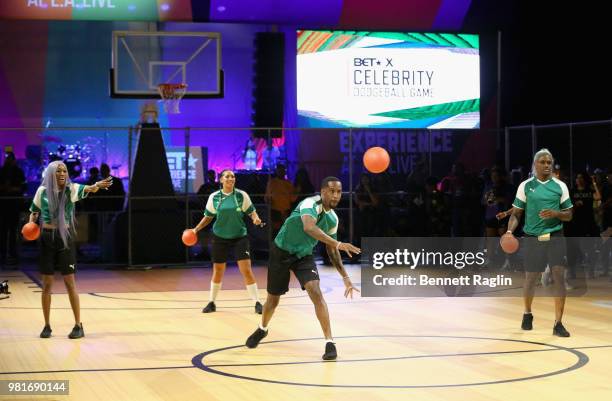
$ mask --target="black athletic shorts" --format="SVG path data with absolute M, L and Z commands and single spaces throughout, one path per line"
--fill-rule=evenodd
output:
M 543 272 L 547 266 L 566 266 L 565 258 L 566 254 L 566 243 L 562 230 L 560 230 L 550 234 L 550 240 L 546 241 L 540 241 L 537 236 L 525 235 L 522 242 L 525 247 L 525 257 L 524 261 L 525 267 L 525 271 L 530 272 Z
M 68 238 L 68 248 L 65 248 L 62 239 L 58 230 L 54 229 L 43 229 L 41 233 L 41 248 L 39 270 L 41 274 L 49 275 L 53 275 L 55 271 L 60 271 L 63 276 L 76 273 L 76 253 L 73 239 L 75 234 Z
M 227 239 L 219 237 L 213 234 L 212 243 L 212 263 L 226 263 L 228 260 L 229 251 L 233 249 L 235 260 L 238 261 L 251 258 L 249 241 L 247 236 L 233 239 Z
M 267 276 L 267 290 L 270 295 L 282 295 L 287 292 L 290 280 L 290 270 L 292 271 L 300 283 L 302 290 L 305 290 L 305 284 L 310 281 L 319 280 L 319 274 L 313 256 L 309 255 L 299 258 L 297 256 L 277 247 L 273 240 L 270 249 L 270 263 Z

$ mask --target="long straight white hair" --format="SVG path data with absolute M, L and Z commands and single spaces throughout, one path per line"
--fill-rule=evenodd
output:
M 65 215 L 66 205 L 67 199 L 70 195 L 70 186 L 72 185 L 69 175 L 66 176 L 65 190 L 61 191 L 57 184 L 56 173 L 59 166 L 67 166 L 61 161 L 54 161 L 49 164 L 44 172 L 42 184 L 45 188 L 52 222 L 57 228 L 65 248 L 68 248 L 68 241 L 75 231 L 75 227 L 74 208 L 70 216 Z M 68 217 L 68 224 L 66 221 L 66 217 Z
M 542 148 L 542 149 L 535 153 L 533 160 L 532 169 L 532 176 L 536 178 L 536 171 L 535 167 L 537 160 L 543 156 L 548 155 L 552 159 L 552 163 L 554 166 L 554 158 L 551 152 L 546 148 Z

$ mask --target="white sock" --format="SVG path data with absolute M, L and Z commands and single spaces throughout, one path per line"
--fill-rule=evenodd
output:
M 215 283 L 211 281 L 210 288 L 209 300 L 210 302 L 214 302 L 216 299 L 218 294 L 221 289 L 222 285 L 222 282 L 218 283 Z
M 331 343 L 335 344 L 335 340 L 334 342 L 333 338 L 329 339 L 325 339 L 325 344 L 330 343 Z
M 254 284 L 246 285 L 246 287 L 247 291 L 251 299 L 256 302 L 259 302 L 258 291 L 257 283 L 252 283 Z
M 260 322 L 259 327 L 260 329 L 266 331 L 268 330 L 268 327 L 264 327 Z

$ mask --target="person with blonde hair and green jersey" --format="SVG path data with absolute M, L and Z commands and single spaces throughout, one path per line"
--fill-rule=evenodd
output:
M 569 338 L 570 334 L 562 324 L 562 320 L 566 297 L 566 291 L 564 279 L 566 248 L 565 239 L 563 235 L 563 223 L 571 220 L 573 215 L 571 198 L 566 184 L 553 176 L 554 159 L 549 149 L 541 149 L 534 155 L 532 177 L 524 181 L 519 185 L 514 202 L 506 236 L 511 236 L 513 232 L 518 226 L 520 218 L 525 214 L 525 221 L 523 229 L 525 234 L 524 243 L 526 248 L 525 259 L 525 282 L 523 288 L 524 310 L 521 327 L 524 330 L 533 330 L 533 316 L 531 308 L 535 292 L 535 284 L 548 265 L 552 272 L 554 284 L 555 321 L 553 328 L 553 335 Z

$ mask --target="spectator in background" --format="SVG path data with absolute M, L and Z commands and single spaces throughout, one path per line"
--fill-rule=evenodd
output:
M 88 239 L 92 242 L 97 242 L 98 240 L 99 221 L 98 220 L 100 216 L 98 213 L 90 213 L 88 216 Z M 82 205 L 77 204 L 81 209 L 81 210 L 93 212 L 97 212 L 100 207 L 98 203 L 100 200 L 97 195 L 92 195 L 90 200 Z M 88 171 L 89 175 L 85 185 L 92 185 L 101 180 L 99 168 L 93 166 Z M 77 244 L 77 253 L 81 252 Z
M 124 204 L 125 192 L 122 180 L 110 174 L 110 167 L 105 163 L 101 163 L 100 172 L 103 179 L 111 178 L 112 185 L 103 193 L 96 194 L 100 201 L 99 204 L 100 209 L 106 211 L 119 211 L 123 210 Z
M 464 165 L 461 163 L 454 163 L 449 175 L 443 178 L 440 184 L 440 191 L 448 197 L 451 209 L 452 235 L 456 237 L 466 236 L 470 225 L 469 216 L 468 193 L 468 178 L 466 177 Z
M 216 181 L 216 171 L 211 169 L 206 172 L 205 181 L 200 187 L 197 192 L 198 197 L 201 199 L 208 198 L 209 195 L 216 191 L 220 188 L 220 183 Z
M 562 169 L 560 165 L 556 164 L 553 169 L 553 176 L 567 184 L 568 183 L 570 183 L 571 179 L 568 174 L 566 170 Z
M 17 231 L 19 223 L 19 217 L 23 203 L 22 197 L 26 187 L 26 180 L 24 172 L 17 164 L 15 156 L 13 152 L 6 152 L 4 165 L 0 169 L 0 262 L 9 265 L 14 265 L 18 263 L 16 242 L 17 238 Z
M 376 194 L 378 201 L 374 206 L 375 212 L 375 223 L 374 236 L 394 236 L 397 234 L 394 231 L 395 225 L 391 218 L 391 208 L 397 205 L 398 199 L 394 191 L 389 172 L 385 170 L 385 172 L 372 176 L 372 182 L 373 192 Z
M 427 217 L 426 236 L 434 237 L 441 236 L 450 236 L 450 213 L 446 196 L 437 190 L 437 185 L 438 179 L 435 177 L 428 177 L 425 182 L 425 190 L 423 199 L 425 211 Z
M 415 163 L 414 167 L 408 177 L 407 182 L 408 192 L 414 192 L 414 193 L 423 191 L 425 187 L 425 183 L 428 175 L 426 160 L 425 155 L 419 161 Z
M 91 167 L 89 170 L 89 175 L 88 179 L 86 183 L 88 185 L 92 185 L 96 182 L 100 180 L 100 172 L 98 168 L 96 167 Z
M 286 174 L 286 170 L 285 166 L 280 164 L 276 166 L 275 174 L 268 182 L 266 187 L 265 202 L 270 204 L 273 235 L 276 235 L 280 229 L 283 223 L 290 213 L 292 204 L 296 200 L 295 189 L 291 183 L 285 178 Z
M 498 219 L 497 215 L 507 210 L 511 207 L 511 202 L 515 191 L 513 187 L 507 183 L 507 176 L 506 171 L 497 167 L 490 169 L 488 183 L 483 191 L 481 202 L 485 209 L 485 234 L 487 238 L 487 247 L 489 260 L 494 263 L 501 262 L 500 258 L 503 256 L 499 251 L 498 246 L 499 242 L 498 238 L 506 232 L 507 222 L 507 218 L 505 214 L 503 219 Z
M 262 152 L 262 169 L 268 171 L 274 171 L 280 157 L 280 152 L 277 146 L 273 146 L 273 141 L 272 137 L 267 139 L 267 144 L 266 148 Z
M 576 174 L 575 183 L 574 187 L 570 190 L 570 195 L 574 208 L 574 213 L 572 221 L 565 223 L 565 234 L 568 239 L 568 244 L 567 253 L 569 273 L 572 278 L 576 278 L 576 268 L 582 257 L 587 256 L 587 277 L 594 277 L 595 251 L 595 243 L 591 238 L 599 236 L 599 230 L 595 222 L 594 207 L 594 202 L 601 200 L 601 195 L 594 178 L 591 178 L 586 171 Z
M 371 236 L 374 234 L 376 217 L 374 212 L 379 200 L 377 196 L 373 191 L 370 181 L 370 176 L 365 173 L 361 175 L 359 183 L 355 189 L 353 194 L 355 204 L 357 205 L 359 226 L 357 240 L 356 240 L 359 244 L 362 236 Z
M 602 186 L 601 193 L 601 198 L 602 196 L 600 211 L 601 209 L 602 220 L 601 229 L 602 233 L 603 245 L 601 249 L 601 260 L 604 275 L 608 275 L 610 268 L 610 253 L 612 250 L 612 238 L 610 238 L 612 234 L 612 169 L 610 169 L 607 174 L 606 179 Z
M 314 195 L 315 191 L 314 185 L 311 183 L 309 175 L 307 170 L 303 166 L 297 170 L 296 175 L 294 181 L 294 186 L 297 198 L 293 205 L 294 208 L 297 204 L 306 198 Z
M 245 170 L 257 170 L 257 159 L 256 142 L 256 138 L 251 133 L 251 137 L 246 142 L 244 151 L 242 156 Z

